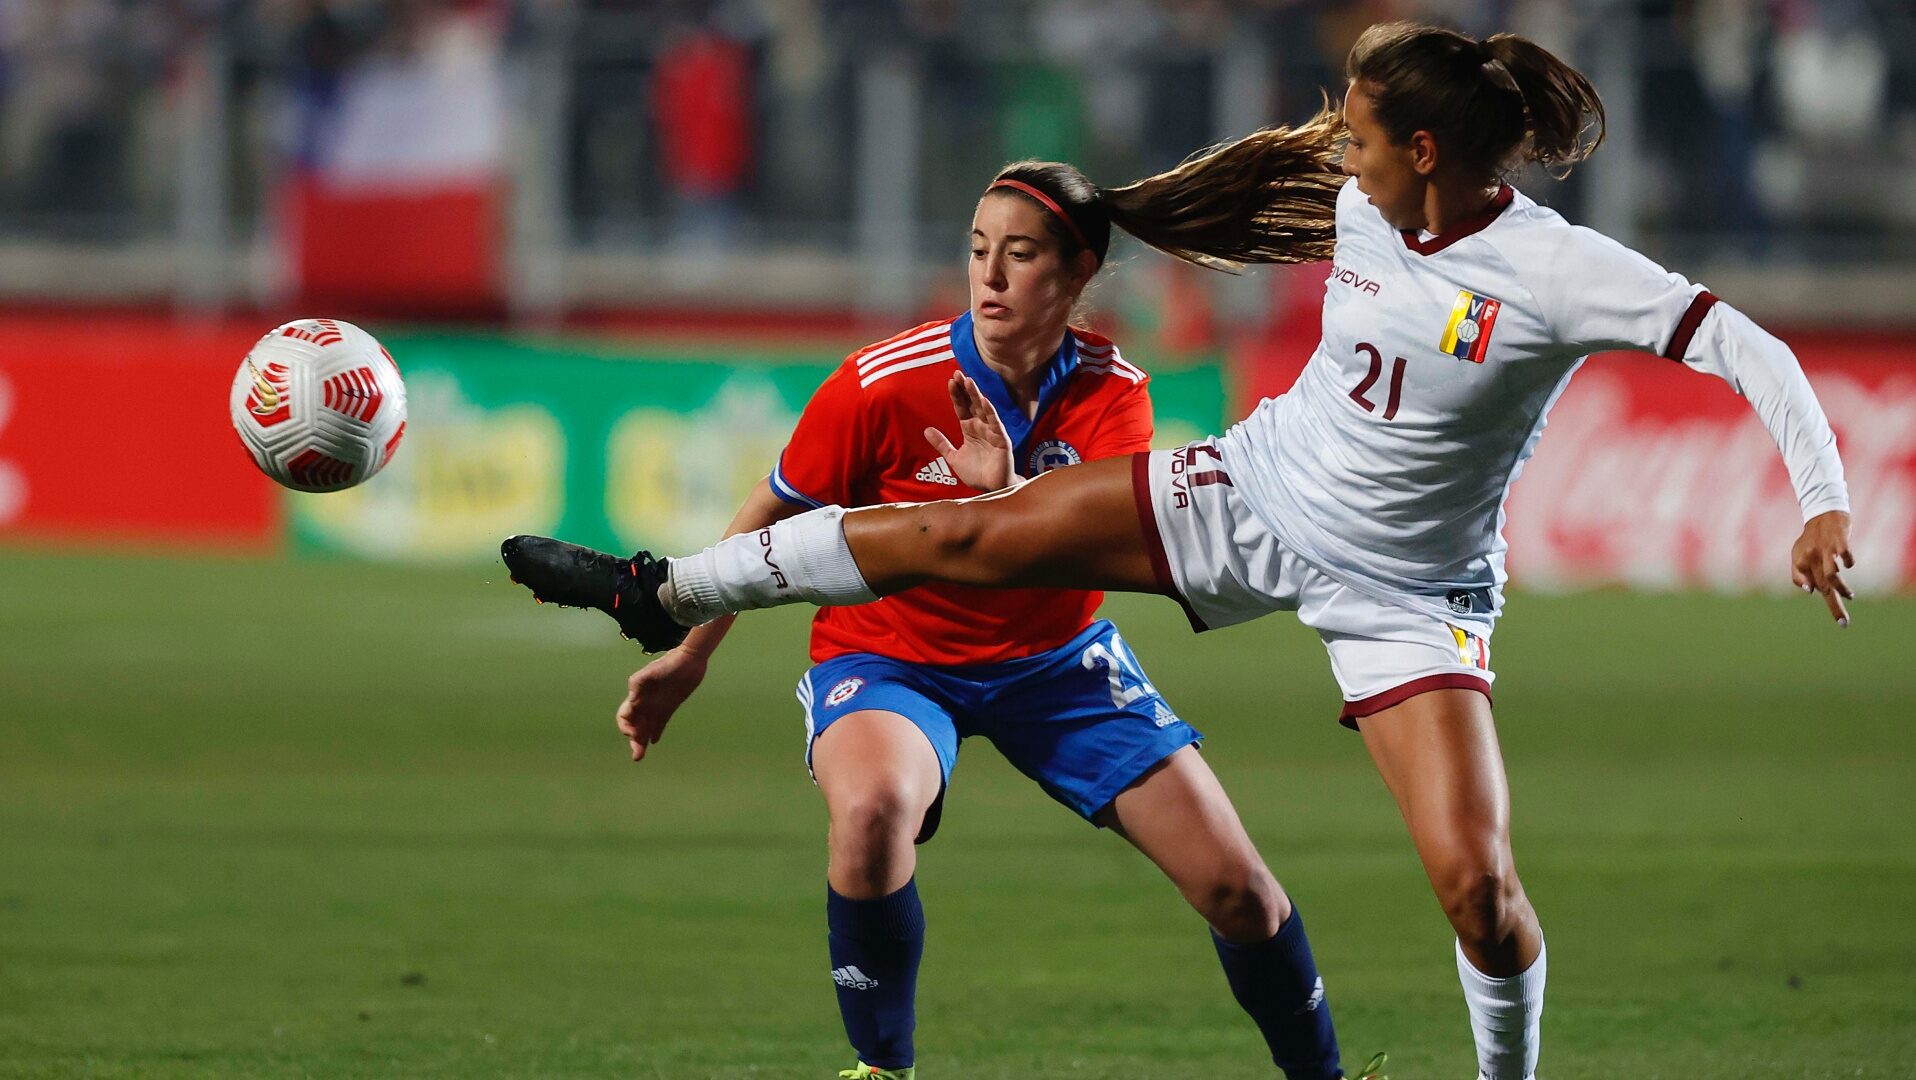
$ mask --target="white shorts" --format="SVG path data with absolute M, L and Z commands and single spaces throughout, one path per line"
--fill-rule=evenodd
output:
M 1319 632 L 1345 701 L 1339 721 L 1355 730 L 1356 721 L 1430 690 L 1449 688 L 1473 689 L 1489 697 L 1492 680 L 1488 637 L 1403 604 L 1394 604 L 1335 580 L 1291 551 L 1254 516 L 1224 471 L 1214 437 L 1176 449 L 1136 454 L 1133 476 L 1142 527 L 1160 588 L 1182 605 L 1194 629 L 1201 631 L 1244 622 L 1275 611 L 1296 611 L 1301 622 Z

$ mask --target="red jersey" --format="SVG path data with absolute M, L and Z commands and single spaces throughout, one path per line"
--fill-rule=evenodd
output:
M 1145 373 L 1122 358 L 1112 341 L 1073 327 L 1045 369 L 1033 418 L 1013 407 L 1006 386 L 976 353 L 969 312 L 955 319 L 929 323 L 853 353 L 811 397 L 769 481 L 779 498 L 809 508 L 832 504 L 850 507 L 959 498 L 981 494 L 960 481 L 923 435 L 932 426 L 957 443 L 960 437 L 946 385 L 954 369 L 966 372 L 992 401 L 1013 442 L 1018 473 L 1027 477 L 1070 464 L 1150 449 L 1152 413 Z M 1088 626 L 1104 594 L 1066 589 L 984 589 L 932 583 L 862 605 L 821 608 L 814 619 L 811 652 L 814 663 L 847 653 L 868 652 L 910 662 L 943 665 L 997 662 L 1031 655 L 1059 646 Z

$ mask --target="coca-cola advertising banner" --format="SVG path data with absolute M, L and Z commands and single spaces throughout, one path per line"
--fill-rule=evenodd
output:
M 1587 360 L 1551 413 L 1540 446 L 1513 489 L 1505 528 L 1513 583 L 1542 589 L 1621 584 L 1650 589 L 1783 590 L 1790 587 L 1788 556 L 1803 521 L 1778 450 L 1754 412 L 1726 383 L 1665 359 L 1639 354 L 1604 354 Z M 1916 589 L 1916 336 L 1859 337 L 1786 333 L 1838 435 L 1854 509 L 1852 545 L 1859 563 L 1847 577 L 1861 589 Z M 1289 386 L 1316 343 L 1291 336 L 1258 351 L 1246 368 L 1243 407 Z

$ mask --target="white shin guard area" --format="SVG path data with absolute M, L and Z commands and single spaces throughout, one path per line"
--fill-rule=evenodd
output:
M 732 536 L 694 555 L 671 559 L 667 583 L 661 590 L 661 600 L 676 620 L 691 627 L 736 612 L 802 602 L 824 606 L 868 603 L 878 599 L 865 582 L 845 542 L 842 523 L 846 509 L 834 505 L 800 514 L 759 530 Z
M 1459 942 L 1456 947 L 1457 967 L 1469 1013 L 1478 1056 L 1481 1080 L 1533 1080 L 1540 1049 L 1540 1019 L 1543 1005 L 1547 951 L 1542 944 L 1533 964 L 1521 974 L 1499 979 L 1483 975 L 1469 962 Z

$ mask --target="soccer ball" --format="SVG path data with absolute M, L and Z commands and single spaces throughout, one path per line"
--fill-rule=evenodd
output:
M 390 461 L 403 436 L 407 414 L 406 390 L 392 356 L 369 333 L 349 323 L 328 319 L 302 319 L 269 331 L 251 350 L 236 373 L 229 399 L 232 420 L 241 440 L 261 470 L 285 487 L 308 492 L 327 492 L 352 487 L 374 476 Z

